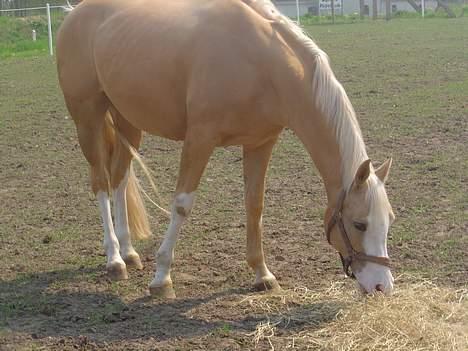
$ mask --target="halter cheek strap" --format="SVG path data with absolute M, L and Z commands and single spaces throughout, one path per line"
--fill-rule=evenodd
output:
M 346 195 L 346 191 L 342 190 L 340 194 L 336 208 L 334 210 L 333 214 L 328 223 L 326 230 L 327 241 L 331 244 L 331 232 L 334 226 L 338 224 L 339 231 L 347 251 L 347 256 L 345 257 L 340 253 L 339 253 L 342 263 L 344 272 L 348 277 L 355 278 L 354 274 L 350 268 L 353 261 L 368 261 L 388 267 L 392 266 L 389 257 L 376 256 L 368 255 L 362 252 L 359 252 L 354 249 L 345 228 L 342 216 L 342 211 L 344 202 Z

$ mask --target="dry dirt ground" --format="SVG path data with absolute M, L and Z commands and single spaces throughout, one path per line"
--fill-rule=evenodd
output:
M 145 265 L 144 271 L 131 271 L 129 281 L 113 282 L 107 280 L 102 245 L 102 230 L 98 210 L 88 182 L 87 166 L 79 148 L 73 125 L 64 106 L 57 84 L 54 60 L 42 56 L 21 59 L 9 58 L 0 62 L 0 350 L 94 350 L 230 350 L 304 348 L 315 346 L 294 344 L 294 335 L 325 326 L 340 316 L 340 311 L 353 308 L 355 297 L 289 304 L 286 310 L 297 317 L 277 326 L 274 338 L 256 340 L 253 333 L 259 325 L 286 311 L 260 311 L 244 300 L 256 294 L 249 289 L 254 277 L 244 260 L 245 233 L 240 148 L 233 147 L 216 150 L 202 180 L 194 210 L 179 239 L 173 271 L 177 300 L 155 301 L 148 298 L 147 286 L 153 274 L 154 252 L 169 221 L 148 203 L 154 235 L 150 240 L 136 244 Z M 310 33 L 330 55 L 335 72 L 344 85 L 357 111 L 370 156 L 377 164 L 392 156 L 394 163 L 387 189 L 397 217 L 390 236 L 389 251 L 394 261 L 397 284 L 413 279 L 431 279 L 436 285 L 458 289 L 467 287 L 468 215 L 468 52 L 468 19 L 436 19 L 424 21 L 415 20 L 309 27 Z M 304 149 L 292 133 L 286 130 L 275 149 L 269 172 L 264 219 L 264 241 L 267 261 L 283 288 L 325 292 L 333 285 L 344 291 L 354 289 L 354 283 L 343 278 L 338 258 L 324 239 L 322 220 L 325 196 L 322 182 Z M 168 206 L 175 184 L 181 144 L 147 136 L 141 152 L 158 181 L 162 205 Z

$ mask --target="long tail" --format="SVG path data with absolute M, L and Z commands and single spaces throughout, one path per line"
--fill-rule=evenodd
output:
M 128 183 L 126 192 L 127 204 L 127 209 L 130 232 L 132 239 L 147 239 L 151 235 L 151 231 L 145 206 L 142 200 L 140 192 L 140 185 L 134 173 L 133 164 L 130 165 Z
M 127 212 L 131 236 L 135 239 L 147 239 L 151 234 L 147 212 L 140 193 L 142 193 L 159 209 L 167 215 L 171 213 L 159 205 L 151 199 L 141 186 L 135 174 L 134 169 L 132 164 L 130 164 L 126 194 L 127 202 Z M 154 192 L 158 195 L 158 192 L 152 176 L 146 165 L 136 150 L 120 132 L 114 125 L 111 114 L 107 112 L 106 119 L 107 125 L 113 130 L 116 141 L 118 140 L 130 153 L 140 166 L 148 179 Z

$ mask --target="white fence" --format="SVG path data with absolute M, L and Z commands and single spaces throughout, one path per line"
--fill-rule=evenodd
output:
M 53 40 L 54 34 L 65 14 L 73 9 L 68 0 L 65 5 L 55 5 L 51 6 L 48 2 L 43 6 L 23 8 L 4 8 L 0 9 L 0 16 L 11 16 L 17 18 L 22 18 L 26 19 L 29 18 L 36 19 L 36 25 L 41 22 L 41 18 L 44 18 L 47 24 L 47 29 L 46 33 L 48 41 L 48 50 L 50 55 L 53 56 L 54 52 Z M 31 25 L 31 33 L 30 38 L 32 41 L 36 41 L 39 35 L 38 30 L 34 29 L 34 25 Z
M 303 16 L 307 14 L 318 15 L 332 15 L 332 6 L 336 15 L 349 15 L 361 12 L 359 0 L 272 0 L 281 12 L 290 17 L 297 18 L 298 15 Z M 407 0 L 391 0 L 392 11 L 416 12 Z M 424 17 L 424 10 L 429 9 L 433 10 L 437 8 L 437 0 L 416 0 L 415 2 L 422 7 L 422 14 Z M 386 7 L 386 0 L 377 0 L 375 3 L 376 7 L 375 11 L 380 15 L 385 15 Z M 374 1 L 370 0 L 363 0 L 364 6 L 367 7 L 368 14 L 373 12 Z M 462 4 L 463 0 L 444 0 L 444 3 L 448 1 L 452 4 L 458 3 Z

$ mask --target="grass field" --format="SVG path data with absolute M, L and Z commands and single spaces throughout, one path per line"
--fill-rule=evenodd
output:
M 206 170 L 192 214 L 179 240 L 173 272 L 177 298 L 173 301 L 151 301 L 146 288 L 153 273 L 154 254 L 168 221 L 149 204 L 154 235 L 150 240 L 136 244 L 146 269 L 130 273 L 129 281 L 113 282 L 107 280 L 102 245 L 102 231 L 97 205 L 89 187 L 87 166 L 79 148 L 75 132 L 58 88 L 54 61 L 46 55 L 0 58 L 0 346 L 0 350 L 70 350 L 74 349 L 133 350 L 240 350 L 256 349 L 369 350 L 465 350 L 468 343 L 467 291 L 468 287 L 468 64 L 468 18 L 399 20 L 307 27 L 312 36 L 330 56 L 336 74 L 345 87 L 358 114 L 370 157 L 378 164 L 391 155 L 394 161 L 387 190 L 397 218 L 391 232 L 388 249 L 395 264 L 396 294 L 390 298 L 364 298 L 354 293 L 354 283 L 342 277 L 340 262 L 324 238 L 321 218 L 326 198 L 321 180 L 299 140 L 286 130 L 275 150 L 269 172 L 264 219 L 264 243 L 270 268 L 276 275 L 285 292 L 272 296 L 250 292 L 253 275 L 244 260 L 245 232 L 240 148 L 218 149 Z M 147 136 L 141 151 L 158 181 L 162 204 L 167 208 L 175 185 L 181 144 Z
M 48 38 L 47 19 L 45 10 L 37 10 L 34 12 L 29 12 L 27 17 L 0 16 L 0 59 L 11 57 L 28 57 L 46 54 L 49 52 L 48 45 Z M 52 33 L 55 33 L 63 20 L 64 14 L 61 9 L 52 9 L 51 14 L 51 19 Z M 32 30 L 36 30 L 36 41 L 32 41 Z

